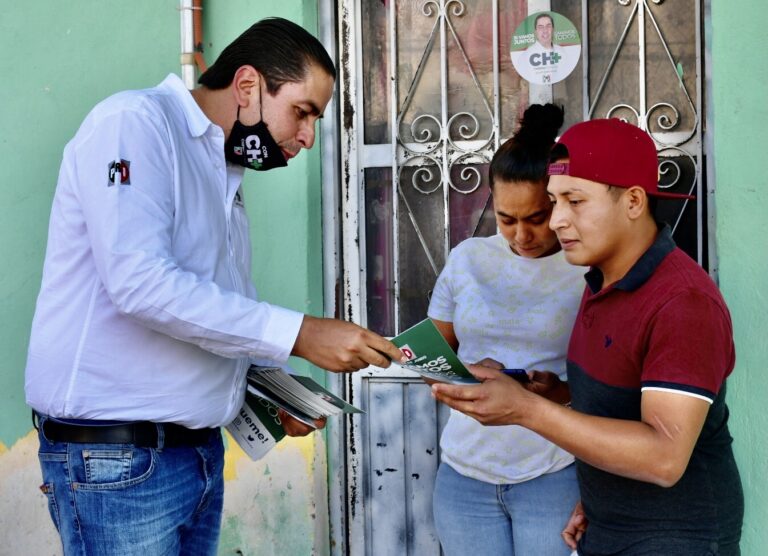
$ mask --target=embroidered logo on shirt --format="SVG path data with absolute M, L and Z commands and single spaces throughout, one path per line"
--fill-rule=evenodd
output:
M 113 161 L 108 164 L 108 187 L 116 184 L 116 175 L 119 171 L 120 184 L 130 185 L 130 161 L 122 159 L 118 161 Z

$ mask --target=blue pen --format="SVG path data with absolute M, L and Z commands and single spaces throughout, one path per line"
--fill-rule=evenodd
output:
M 505 368 L 500 370 L 506 375 L 511 377 L 520 382 L 530 382 L 526 369 L 514 368 Z

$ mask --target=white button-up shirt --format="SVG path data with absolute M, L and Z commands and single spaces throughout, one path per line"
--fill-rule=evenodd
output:
M 194 428 L 225 425 L 234 418 L 243 401 L 249 358 L 286 362 L 297 336 L 303 314 L 258 301 L 250 276 L 250 242 L 240 186 L 244 169 L 225 163 L 223 130 L 209 121 L 179 78 L 172 74 L 154 89 L 118 93 L 95 107 L 65 149 L 51 215 L 43 278 L 32 327 L 26 372 L 26 402 L 42 414 L 65 418 L 174 422 Z

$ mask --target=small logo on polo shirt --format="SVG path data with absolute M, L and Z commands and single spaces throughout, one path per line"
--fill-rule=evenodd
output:
M 606 348 L 610 347 L 613 341 L 610 335 L 605 335 L 604 340 L 604 347 Z

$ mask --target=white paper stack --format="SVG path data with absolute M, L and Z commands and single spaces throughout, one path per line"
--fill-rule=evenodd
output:
M 289 374 L 279 367 L 260 367 L 252 366 L 248 373 L 248 390 L 253 394 L 263 398 L 277 405 L 305 423 L 312 425 L 314 420 L 331 416 L 344 412 L 351 413 L 361 413 L 361 410 L 347 403 L 330 392 L 308 377 Z

